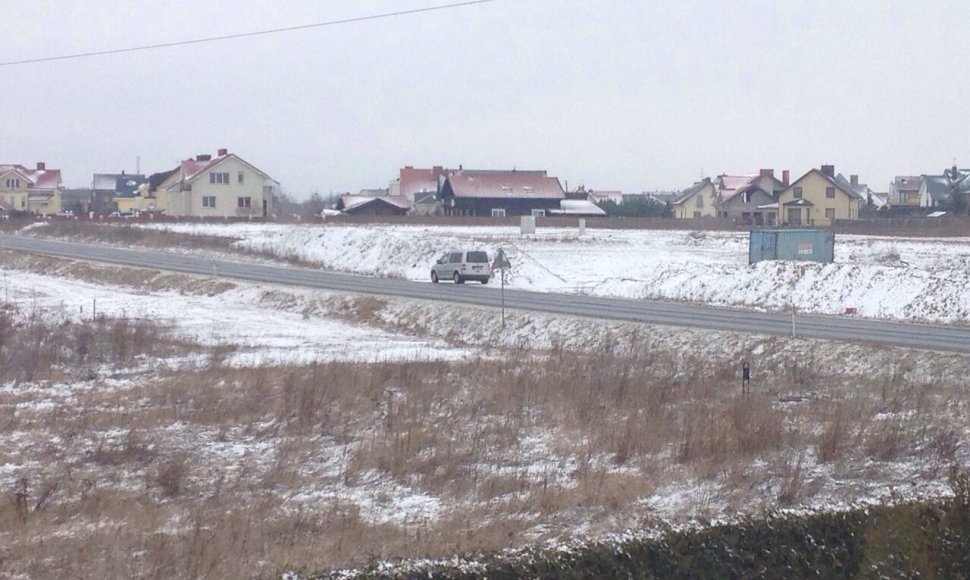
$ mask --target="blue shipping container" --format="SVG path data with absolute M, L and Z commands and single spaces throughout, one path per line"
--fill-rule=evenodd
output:
M 834 262 L 834 233 L 826 230 L 812 229 L 768 229 L 751 231 L 749 241 L 749 265 L 764 260 L 796 260 L 829 263 Z

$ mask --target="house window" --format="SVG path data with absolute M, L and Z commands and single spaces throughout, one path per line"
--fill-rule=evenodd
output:
M 512 191 L 513 191 L 511 186 L 503 185 L 501 188 L 502 192 L 507 193 L 512 193 Z
M 701 218 L 702 216 L 702 212 L 698 211 L 694 211 L 693 214 L 693 218 Z
M 827 187 L 826 190 L 826 197 L 832 199 L 836 198 L 835 197 L 835 187 Z
M 801 186 L 796 186 L 793 191 L 793 195 L 795 199 L 801 199 L 803 196 L 803 190 Z
M 696 207 L 699 208 L 704 208 L 703 195 L 699 194 L 695 196 L 696 203 Z
M 9 189 L 20 189 L 20 180 L 17 178 L 7 178 L 6 181 L 6 187 Z
M 238 197 L 237 200 L 237 204 L 239 208 L 251 208 L 251 197 Z
M 205 208 L 216 208 L 216 196 L 202 196 L 202 206 Z
M 826 208 L 825 211 L 825 215 L 826 219 L 830 220 L 830 221 L 835 219 L 836 215 L 835 210 L 834 208 Z
M 545 210 L 541 209 L 532 209 L 530 214 L 534 217 L 544 217 L 546 213 Z
M 244 172 L 240 170 L 237 174 L 237 183 L 239 184 L 243 184 L 244 182 Z
M 229 184 L 229 172 L 221 173 L 217 173 L 213 172 L 209 174 L 210 176 L 210 184 Z
M 491 211 L 491 216 L 494 217 L 505 217 L 506 215 L 506 210 L 503 208 L 493 208 Z
M 523 188 L 526 193 L 532 193 L 534 192 L 534 188 L 530 186 L 524 186 L 524 188 Z

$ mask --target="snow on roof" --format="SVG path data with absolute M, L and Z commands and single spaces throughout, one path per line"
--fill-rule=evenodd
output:
M 117 176 L 116 174 L 94 174 L 93 179 L 93 190 L 115 191 Z
M 738 176 L 722 175 L 717 178 L 718 184 L 718 196 L 721 202 L 726 202 L 734 198 L 738 194 L 748 190 L 756 185 L 756 181 L 761 177 L 758 173 L 753 175 L 746 175 Z
M 711 183 L 710 178 L 707 178 L 695 183 L 674 197 L 671 202 L 674 206 L 684 202 L 703 189 L 703 188 Z
M 448 170 L 441 167 L 436 167 L 428 169 L 409 167 L 401 168 L 399 176 L 400 194 L 413 199 L 415 193 L 424 192 L 432 192 L 437 193 L 438 185 L 438 175 L 444 175 Z
M 605 211 L 594 203 L 587 200 L 573 200 L 565 199 L 560 201 L 560 209 L 555 209 L 549 210 L 549 214 L 560 215 L 607 216 Z
M 395 207 L 406 210 L 410 210 L 410 203 L 408 199 L 403 196 L 393 196 L 387 195 L 379 196 L 345 194 L 340 196 L 338 203 L 338 208 L 346 212 L 376 201 L 386 203 Z
M 869 191 L 869 200 L 872 205 L 878 209 L 882 208 L 887 206 L 888 202 L 888 196 L 885 194 L 879 194 L 875 192 Z
M 61 184 L 61 174 L 60 170 L 54 169 L 30 169 L 18 164 L 0 164 L 0 175 L 9 171 L 15 171 L 28 180 L 29 189 L 46 189 L 51 190 L 59 188 Z
M 447 181 L 455 197 L 472 198 L 526 198 L 565 199 L 565 193 L 558 179 L 547 175 L 545 171 L 527 171 L 513 170 L 509 171 L 473 170 L 459 170 L 448 175 Z
M 234 158 L 262 176 L 267 180 L 275 184 L 278 183 L 267 174 L 246 161 L 237 155 L 226 150 L 220 150 L 221 155 L 212 156 L 208 155 L 201 155 L 194 159 L 190 158 L 182 161 L 177 169 L 158 186 L 162 189 L 170 190 L 178 183 L 183 181 L 190 182 L 206 171 L 213 168 L 228 158 Z

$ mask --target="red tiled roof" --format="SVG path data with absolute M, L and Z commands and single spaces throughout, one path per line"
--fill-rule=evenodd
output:
M 191 181 L 207 170 L 212 168 L 230 157 L 234 157 L 239 161 L 268 179 L 273 179 L 261 170 L 252 165 L 233 153 L 226 151 L 225 154 L 212 156 L 208 159 L 199 160 L 190 158 L 182 161 L 179 166 L 174 170 L 158 184 L 157 189 L 170 190 L 177 184 L 183 181 L 187 182 Z
M 429 169 L 409 167 L 405 167 L 400 169 L 399 177 L 400 195 L 408 197 L 409 199 L 413 198 L 414 194 L 421 192 L 437 192 L 438 182 L 438 176 L 446 174 L 447 170 L 441 167 L 437 167 Z
M 17 172 L 27 179 L 29 183 L 29 189 L 44 189 L 53 190 L 59 188 L 61 184 L 61 171 L 56 169 L 46 169 L 42 170 L 34 169 L 30 169 L 18 164 L 0 164 L 0 175 L 12 170 Z
M 455 197 L 474 198 L 526 198 L 565 199 L 565 193 L 557 177 L 548 177 L 545 171 L 503 171 L 461 170 L 450 173 L 447 178 Z

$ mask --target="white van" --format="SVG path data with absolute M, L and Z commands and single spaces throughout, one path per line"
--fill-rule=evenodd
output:
M 431 268 L 431 279 L 433 283 L 437 283 L 441 280 L 451 279 L 455 284 L 461 284 L 468 280 L 479 281 L 483 284 L 487 284 L 491 276 L 491 264 L 487 253 L 483 251 L 455 251 L 444 254 Z

